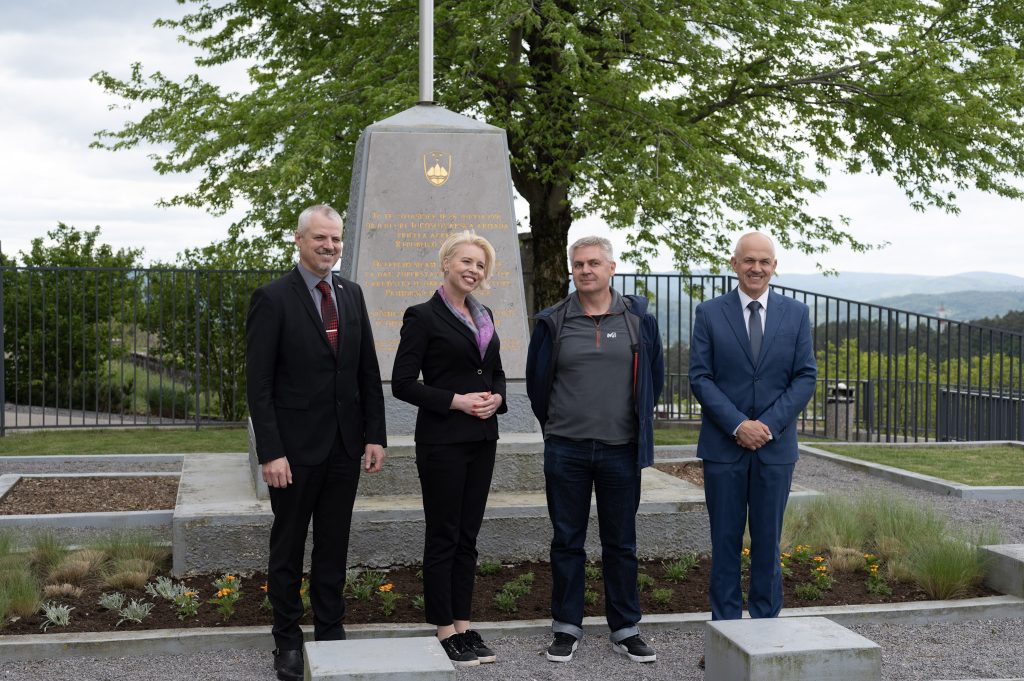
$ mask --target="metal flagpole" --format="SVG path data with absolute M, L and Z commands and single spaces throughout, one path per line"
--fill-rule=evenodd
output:
M 419 59 L 419 104 L 433 104 L 433 0 L 420 0 L 420 32 Z

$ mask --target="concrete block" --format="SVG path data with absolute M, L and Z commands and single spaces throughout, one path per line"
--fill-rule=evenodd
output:
M 708 623 L 705 636 L 705 681 L 878 681 L 881 677 L 881 649 L 879 645 L 823 617 L 802 617 L 747 620 L 712 621 Z
M 1002 593 L 1024 598 L 1024 544 L 1008 544 L 1006 545 L 993 545 L 980 547 L 990 562 L 985 579 L 986 585 Z
M 439 681 L 456 678 L 455 670 L 435 636 L 405 638 L 400 641 L 392 639 L 366 639 L 337 641 L 307 642 L 304 647 L 304 681 Z

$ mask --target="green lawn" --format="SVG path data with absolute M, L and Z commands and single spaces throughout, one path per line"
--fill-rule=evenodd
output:
M 831 452 L 876 463 L 883 464 L 974 486 L 1024 486 L 1024 448 L 1004 445 L 949 447 L 896 447 L 874 446 L 830 446 L 826 444 L 816 444 L 818 448 Z
M 196 430 L 187 428 L 173 429 L 159 429 L 139 427 L 126 429 L 59 430 L 24 433 L 11 433 L 0 439 L 0 456 L 27 455 L 183 453 L 194 452 L 248 452 L 247 432 L 241 427 L 230 428 L 206 427 Z

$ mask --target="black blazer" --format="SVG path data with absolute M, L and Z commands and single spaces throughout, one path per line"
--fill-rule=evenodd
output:
M 367 442 L 387 446 L 383 394 L 374 341 L 362 291 L 355 283 L 332 274 L 339 311 L 339 348 L 336 356 L 329 344 L 322 321 L 298 268 L 256 290 L 252 295 L 246 325 L 246 369 L 248 406 L 253 423 L 259 461 L 263 463 L 285 455 L 291 464 L 314 465 L 326 460 L 338 430 L 348 456 L 360 457 Z
M 503 396 L 498 413 L 506 412 L 506 382 L 500 359 L 500 340 L 495 332 L 481 360 L 476 340 L 471 330 L 451 313 L 437 292 L 429 301 L 408 308 L 404 316 L 400 343 L 395 357 L 392 375 L 392 392 L 395 397 L 418 407 L 415 435 L 416 442 L 427 444 L 448 444 L 498 439 L 498 425 L 496 415 L 484 420 L 450 408 L 454 394 L 489 391 Z M 423 382 L 417 380 L 422 370 Z

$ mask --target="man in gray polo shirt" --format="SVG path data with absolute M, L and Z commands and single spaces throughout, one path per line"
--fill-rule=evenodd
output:
M 662 388 L 664 368 L 656 318 L 647 312 L 647 298 L 621 295 L 609 286 L 615 267 L 610 241 L 600 237 L 584 237 L 569 248 L 575 291 L 557 304 L 539 313 L 527 356 L 527 387 L 532 407 L 544 430 L 546 495 L 553 533 L 550 557 L 553 578 L 552 609 L 554 640 L 545 653 L 550 661 L 570 662 L 583 634 L 585 543 L 592 491 L 596 496 L 601 539 L 606 612 L 613 649 L 637 662 L 654 662 L 657 654 L 641 638 L 637 625 L 641 617 L 638 591 L 635 518 L 640 498 L 640 470 L 653 462 L 653 410 Z

